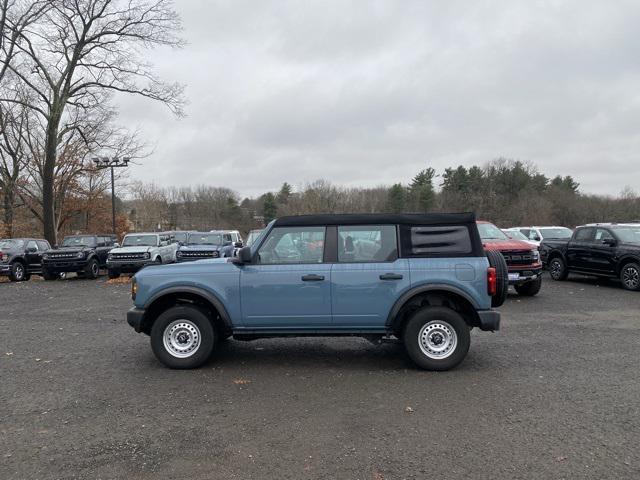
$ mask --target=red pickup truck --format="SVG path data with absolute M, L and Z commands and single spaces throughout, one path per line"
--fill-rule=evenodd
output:
M 508 269 L 509 284 L 514 286 L 517 293 L 524 296 L 534 296 L 539 292 L 542 284 L 542 265 L 540 258 L 539 251 L 526 242 L 511 239 L 496 226 L 489 222 L 478 220 L 477 225 L 483 245 L 486 250 L 500 251 L 505 259 Z

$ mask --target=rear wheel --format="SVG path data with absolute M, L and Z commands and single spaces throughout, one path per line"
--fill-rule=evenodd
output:
M 441 371 L 450 369 L 458 365 L 465 357 L 470 347 L 470 328 L 459 313 L 449 308 L 443 307 L 425 307 L 414 312 L 405 325 L 402 337 L 407 353 L 417 366 L 423 369 Z
M 506 300 L 508 293 L 509 280 L 508 279 L 508 271 L 506 262 L 503 256 L 499 251 L 487 250 L 486 253 L 490 266 L 496 269 L 496 294 L 492 298 L 491 306 L 494 308 L 501 306 Z
M 620 278 L 622 282 L 623 287 L 628 290 L 636 291 L 640 291 L 640 265 L 636 263 L 626 263 L 622 268 L 620 274 Z
M 523 284 L 513 286 L 518 294 L 524 296 L 534 296 L 539 293 L 542 283 L 542 277 L 538 277 L 536 280 L 530 281 Z
M 84 270 L 85 277 L 89 279 L 95 279 L 98 277 L 99 273 L 99 266 L 98 262 L 95 258 L 91 258 L 88 262 Z
M 28 275 L 27 275 L 25 266 L 20 261 L 16 261 L 11 264 L 9 275 L 10 280 L 14 282 L 18 282 L 28 280 Z
M 549 265 L 549 272 L 552 279 L 557 281 L 561 281 L 565 280 L 568 276 L 568 270 L 564 261 L 561 257 L 555 257 L 550 260 Z
M 179 305 L 170 308 L 161 314 L 155 321 L 151 330 L 151 347 L 157 359 L 167 367 L 178 369 L 187 369 L 196 368 L 205 363 L 210 356 L 218 340 L 218 334 L 206 314 L 198 308 L 190 305 Z

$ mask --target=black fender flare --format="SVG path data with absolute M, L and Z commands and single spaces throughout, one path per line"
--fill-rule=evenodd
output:
M 193 286 L 176 286 L 161 290 L 149 298 L 145 303 L 143 308 L 146 310 L 155 302 L 165 296 L 176 294 L 185 293 L 199 296 L 213 305 L 216 309 L 224 326 L 230 330 L 232 329 L 232 324 L 231 319 L 223 303 L 212 293 L 204 289 Z
M 390 328 L 395 327 L 395 324 L 398 314 L 404 306 L 409 300 L 417 295 L 428 292 L 445 292 L 457 295 L 469 302 L 473 308 L 477 310 L 479 307 L 476 302 L 468 293 L 457 287 L 447 284 L 432 284 L 434 283 L 417 286 L 412 288 L 403 294 L 394 304 L 389 314 L 385 325 Z

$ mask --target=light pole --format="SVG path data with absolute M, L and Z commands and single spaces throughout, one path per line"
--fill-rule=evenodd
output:
M 115 202 L 115 191 L 114 168 L 120 168 L 127 167 L 131 157 L 125 157 L 119 158 L 115 157 L 111 158 L 107 157 L 97 157 L 92 159 L 96 166 L 97 171 L 98 170 L 109 168 L 111 169 L 111 186 L 112 208 L 112 231 L 115 236 L 116 232 Z

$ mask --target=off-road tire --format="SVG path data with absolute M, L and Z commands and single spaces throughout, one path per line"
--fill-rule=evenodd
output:
M 167 367 L 175 369 L 191 369 L 199 367 L 205 363 L 212 354 L 218 341 L 219 335 L 208 316 L 199 308 L 191 305 L 176 305 L 166 310 L 160 314 L 153 324 L 150 337 L 151 347 L 157 359 Z M 170 328 L 172 326 L 178 329 L 182 328 L 187 338 L 185 346 L 197 336 L 198 340 L 198 345 L 193 352 L 184 352 L 172 351 L 170 345 L 175 345 L 179 337 L 171 341 Z M 181 353 L 186 356 L 180 357 Z
M 508 268 L 505 260 L 503 256 L 499 251 L 487 250 L 486 253 L 490 266 L 496 269 L 496 294 L 491 297 L 491 306 L 494 308 L 501 306 L 506 300 L 508 293 L 509 282 L 508 277 Z
M 470 345 L 470 330 L 469 326 L 458 312 L 446 307 L 424 307 L 414 312 L 405 324 L 402 336 L 404 345 L 408 355 L 418 367 L 428 370 L 441 371 L 452 369 L 462 362 L 466 356 Z M 440 335 L 446 331 L 450 332 L 444 334 L 445 338 L 455 339 L 455 344 L 451 344 L 451 350 L 443 354 L 443 358 L 435 358 L 434 353 L 428 354 L 430 341 L 428 338 L 430 334 Z M 455 334 L 455 338 L 451 333 L 451 329 Z
M 530 281 L 519 285 L 515 285 L 514 287 L 517 293 L 522 296 L 534 296 L 538 294 L 541 288 L 542 284 L 542 277 L 538 277 L 536 280 Z
M 566 264 L 564 260 L 559 256 L 554 256 L 549 262 L 548 267 L 550 276 L 553 280 L 558 281 L 563 281 L 567 279 L 569 272 Z
M 95 258 L 91 258 L 87 263 L 84 270 L 85 278 L 90 279 L 96 279 L 99 275 L 99 266 L 98 262 Z

